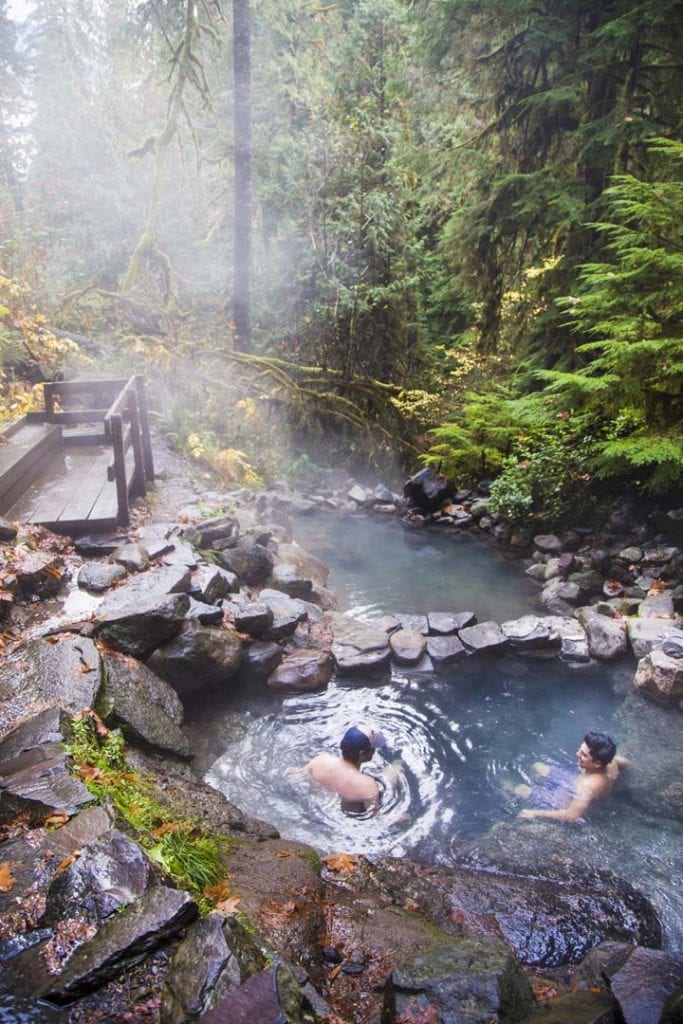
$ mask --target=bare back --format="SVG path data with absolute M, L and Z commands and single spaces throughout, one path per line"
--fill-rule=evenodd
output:
M 345 800 L 371 802 L 376 801 L 379 797 L 379 788 L 376 782 L 368 776 L 363 774 L 357 767 L 340 757 L 322 753 L 313 758 L 306 766 L 306 770 L 313 781 L 337 793 Z

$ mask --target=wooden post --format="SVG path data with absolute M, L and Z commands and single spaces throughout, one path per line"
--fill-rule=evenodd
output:
M 116 484 L 118 508 L 118 523 L 125 526 L 129 525 L 129 512 L 128 491 L 126 475 L 125 454 L 123 431 L 123 417 L 118 413 L 114 413 L 110 418 L 115 480 Z
M 131 428 L 131 441 L 133 449 L 134 462 L 133 494 L 138 495 L 144 495 L 146 491 L 144 458 L 137 401 L 137 391 L 133 388 L 129 388 L 126 393 L 129 419 Z
M 149 427 L 145 383 L 142 375 L 137 374 L 134 377 L 137 396 L 137 406 L 139 417 L 144 459 L 144 472 L 146 481 L 151 482 L 155 479 L 152 447 Z
M 54 422 L 55 399 L 54 396 L 54 384 L 46 382 L 43 384 L 45 413 L 46 422 Z

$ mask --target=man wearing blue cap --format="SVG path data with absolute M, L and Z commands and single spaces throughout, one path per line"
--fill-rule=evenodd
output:
M 386 741 L 382 733 L 367 726 L 359 727 L 354 726 L 347 729 L 340 743 L 341 757 L 322 753 L 313 758 L 305 767 L 313 781 L 339 794 L 342 799 L 342 810 L 359 813 L 378 806 L 380 793 L 379 786 L 375 780 L 361 771 L 361 765 L 370 761 L 374 754 L 375 750 L 386 745 Z

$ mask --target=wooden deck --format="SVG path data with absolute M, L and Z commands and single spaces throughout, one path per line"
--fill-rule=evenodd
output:
M 145 494 L 147 483 L 154 475 L 143 381 L 139 376 L 126 380 L 86 381 L 45 384 L 45 412 L 29 414 L 0 433 L 0 514 L 9 520 L 41 525 L 57 532 L 72 534 L 108 529 L 129 524 L 129 496 Z M 90 398 L 90 408 L 83 408 L 83 401 Z

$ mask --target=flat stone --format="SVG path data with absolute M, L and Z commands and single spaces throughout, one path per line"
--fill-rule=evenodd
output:
M 195 621 L 204 625 L 219 625 L 223 622 L 224 616 L 224 612 L 223 608 L 215 605 L 207 604 L 190 597 L 190 602 L 188 610 L 185 617 L 187 621 Z
M 558 554 L 562 549 L 562 541 L 555 535 L 538 535 L 533 538 L 533 542 L 536 548 L 546 554 Z
M 332 613 L 331 621 L 334 637 L 332 652 L 340 672 L 344 673 L 375 668 L 386 664 L 390 656 L 390 649 L 387 635 L 384 630 L 339 613 Z
M 537 562 L 525 569 L 525 574 L 539 582 L 545 581 L 550 578 L 555 578 L 556 573 L 551 576 L 547 576 L 547 565 L 542 562 Z
M 112 556 L 113 560 L 118 564 L 122 566 L 130 572 L 143 572 L 149 567 L 150 561 L 150 555 L 147 549 L 140 544 L 129 542 L 116 549 Z
M 334 667 L 334 660 L 329 652 L 312 649 L 304 649 L 285 656 L 281 662 L 266 681 L 269 689 L 279 692 L 295 692 L 319 690 L 325 687 L 332 675 Z
M 284 656 L 284 652 L 281 646 L 275 642 L 256 641 L 247 645 L 244 650 L 243 659 L 239 674 L 251 680 L 266 679 L 278 665 Z
M 391 633 L 401 628 L 401 623 L 395 615 L 386 614 L 375 620 L 374 619 L 372 624 L 382 629 L 387 633 Z
M 127 571 L 123 566 L 102 562 L 89 562 L 82 566 L 77 577 L 78 586 L 91 591 L 100 592 L 107 590 L 115 583 L 127 577 Z
M 258 544 L 250 543 L 245 546 L 239 546 L 226 550 L 220 551 L 217 557 L 223 567 L 234 573 L 248 586 L 256 586 L 263 583 L 270 577 L 275 565 L 275 560 L 272 552 L 267 548 Z
M 80 555 L 87 557 L 93 557 L 110 556 L 118 547 L 128 542 L 128 534 L 121 532 L 116 533 L 92 536 L 84 535 L 75 539 L 74 543 L 75 551 Z
M 418 615 L 409 615 L 396 613 L 395 617 L 398 619 L 400 624 L 403 629 L 415 632 L 424 636 L 428 635 L 429 629 L 428 620 L 426 616 Z
M 17 547 L 14 559 L 14 571 L 17 577 L 19 593 L 23 596 L 35 596 L 45 598 L 56 595 L 64 582 L 65 574 L 63 558 L 38 550 L 25 550 Z
M 561 615 L 571 614 L 573 607 L 580 600 L 581 588 L 577 583 L 565 581 L 560 576 L 548 581 L 541 594 L 541 602 L 551 613 Z
M 282 1024 L 283 1020 L 290 1024 L 304 1024 L 302 1013 L 302 993 L 297 981 L 285 963 L 276 963 L 247 980 L 239 987 L 234 989 L 199 1019 L 201 1024 L 272 1024 Z
M 267 639 L 276 640 L 282 640 L 292 635 L 300 623 L 307 620 L 309 613 L 309 605 L 300 599 L 292 598 L 277 589 L 266 588 L 259 591 L 258 598 L 259 603 L 267 604 L 273 614 L 273 621 L 268 631 Z
M 240 632 L 248 634 L 254 637 L 259 637 L 265 634 L 272 626 L 275 618 L 272 608 L 263 602 L 255 601 L 246 603 L 239 608 L 234 617 L 235 628 Z
M 683 640 L 683 630 L 679 629 L 672 620 L 660 619 L 643 619 L 639 617 L 627 619 L 627 633 L 635 658 L 640 659 L 644 657 L 657 647 L 661 646 L 668 638 Z
M 80 946 L 70 958 L 60 975 L 51 979 L 41 994 L 55 1003 L 68 1002 L 77 996 L 93 990 L 119 973 L 123 967 L 137 961 L 147 952 L 160 946 L 193 920 L 197 914 L 197 907 L 189 894 L 163 886 L 151 886 L 141 898 L 104 923 L 92 939 Z
M 659 619 L 668 619 L 673 620 L 674 616 L 674 609 L 673 600 L 670 592 L 646 597 L 639 605 L 638 614 L 640 618 Z
M 461 640 L 456 636 L 431 636 L 427 638 L 427 652 L 432 661 L 436 666 L 447 665 L 452 663 L 466 656 L 466 650 Z
M 180 727 L 183 719 L 183 707 L 176 690 L 145 665 L 131 659 L 107 651 L 103 656 L 106 671 L 105 680 L 98 702 L 98 710 L 108 725 L 120 727 L 127 738 L 139 741 L 188 759 L 193 753 L 192 746 Z
M 28 812 L 32 822 L 36 823 L 54 813 L 65 812 L 71 817 L 78 809 L 93 801 L 93 796 L 79 780 L 67 773 L 65 763 L 66 753 L 60 763 L 53 759 L 36 765 L 14 775 L 2 777 L 0 781 L 0 823 L 10 821 L 15 815 L 23 811 Z
M 145 658 L 156 648 L 175 637 L 182 627 L 190 605 L 190 599 L 186 593 L 160 594 L 152 593 L 145 598 L 137 598 L 117 605 L 114 601 L 107 607 L 99 606 L 97 618 L 97 630 L 102 637 L 119 650 L 140 658 Z M 106 601 L 119 592 L 107 596 Z
M 679 548 L 661 546 L 643 552 L 641 562 L 644 567 L 651 566 L 659 566 L 668 564 L 679 552 Z
M 362 506 L 366 504 L 370 500 L 370 496 L 366 490 L 360 484 L 354 484 L 347 492 L 347 497 L 356 503 L 357 505 Z
M 455 633 L 459 630 L 476 622 L 476 616 L 472 613 L 468 612 L 458 613 L 436 613 L 430 612 L 427 617 L 429 632 L 436 635 L 447 635 Z
M 526 1018 L 522 1024 L 615 1024 L 614 1000 L 605 992 L 576 991 L 555 997 L 546 1001 Z
M 296 598 L 309 599 L 313 589 L 313 580 L 305 577 L 297 566 L 285 563 L 274 566 L 272 574 L 272 580 L 274 588 L 282 591 L 291 597 Z
M 316 587 L 325 587 L 328 581 L 329 573 L 329 567 L 321 560 L 296 543 L 291 541 L 279 544 L 278 552 L 281 562 L 295 566 L 305 578 L 311 579 Z
M 551 638 L 552 632 L 552 621 L 547 617 L 543 618 L 531 615 L 527 615 L 515 620 L 508 621 L 501 624 L 501 629 L 512 645 L 521 648 L 535 648 L 549 646 L 552 642 Z
M 399 664 L 408 665 L 415 665 L 420 662 L 427 648 L 426 637 L 415 630 L 403 628 L 389 635 L 389 642 L 393 656 Z
M 487 621 L 459 630 L 459 637 L 471 653 L 497 650 L 509 643 L 508 639 L 496 622 Z
M 27 752 L 42 745 L 60 741 L 63 737 L 60 719 L 60 709 L 55 706 L 50 706 L 44 710 L 31 716 L 6 733 L 0 744 L 0 764 L 10 763 Z
M 199 548 L 210 549 L 216 541 L 234 537 L 239 534 L 239 522 L 237 516 L 233 514 L 227 514 L 204 520 L 185 529 L 184 535 L 188 541 Z

